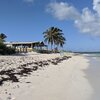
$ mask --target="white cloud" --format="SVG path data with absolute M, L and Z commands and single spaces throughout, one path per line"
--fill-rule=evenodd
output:
M 76 27 L 81 31 L 79 32 L 85 33 L 92 34 L 90 35 L 100 36 L 100 19 L 96 13 L 95 14 L 91 12 L 88 8 L 84 8 L 80 17 L 80 19 L 76 19 L 75 22 Z
M 24 0 L 24 2 L 31 3 L 35 2 L 33 1 L 35 0 Z
M 76 9 L 72 6 L 71 6 L 67 3 L 62 2 L 58 3 L 57 2 L 53 3 L 50 3 L 47 7 L 47 12 L 49 12 L 54 16 L 60 20 L 70 19 L 74 19 L 78 17 L 79 15 L 79 14 Z M 70 12 L 70 13 L 69 14 L 69 12 Z
M 60 20 L 68 20 L 70 19 L 74 21 L 75 26 L 79 29 L 81 33 L 86 33 L 97 36 L 100 36 L 100 0 L 93 0 L 93 10 L 96 12 L 92 12 L 89 8 L 84 8 L 82 11 L 82 13 L 78 13 L 80 12 L 73 6 L 72 6 L 65 2 L 60 2 L 50 3 L 47 8 L 47 11 L 53 15 L 55 17 Z
M 97 13 L 100 17 L 100 0 L 93 0 L 93 8 Z

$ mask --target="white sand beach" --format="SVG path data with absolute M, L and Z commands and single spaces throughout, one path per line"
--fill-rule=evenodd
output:
M 53 61 L 54 61 L 55 58 L 62 58 L 60 54 L 35 54 L 37 55 L 21 56 L 0 56 L 0 71 L 5 70 L 13 69 L 16 72 L 18 72 L 23 69 L 20 69 L 19 66 L 24 65 L 28 68 L 30 68 L 35 65 L 34 64 L 35 61 L 46 61 L 48 60 L 49 65 L 44 65 L 43 67 L 39 67 L 38 69 L 31 72 L 30 71 L 31 74 L 20 76 L 21 72 L 18 76 L 17 73 L 15 76 L 18 78 L 19 82 L 6 81 L 2 81 L 4 82 L 0 87 L 0 100 L 99 100 L 100 96 L 98 95 L 98 91 L 100 94 L 99 85 L 100 84 L 93 84 L 97 86 L 96 87 L 92 85 L 90 79 L 95 81 L 96 76 L 93 77 L 93 70 L 87 71 L 89 68 L 89 60 L 85 57 L 80 55 L 74 56 L 72 56 L 72 58 L 62 60 L 60 63 L 56 64 L 51 63 L 50 60 Z M 3 74 L 3 75 L 0 75 L 0 79 L 5 78 L 9 77 L 8 76 Z M 97 76 L 98 81 L 96 81 L 100 83 L 100 78 L 98 77 Z M 94 95 L 95 93 L 96 99 L 92 99 Z M 4 72 L 0 73 L 2 74 Z M 94 89 L 95 87 L 95 91 Z M 96 95 L 97 93 L 97 97 Z

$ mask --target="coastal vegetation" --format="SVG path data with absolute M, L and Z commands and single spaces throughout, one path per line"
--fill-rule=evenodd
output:
M 3 55 L 7 55 L 14 54 L 15 53 L 15 49 L 10 47 L 8 47 L 4 44 L 5 40 L 7 37 L 4 33 L 1 33 L 0 36 L 0 54 Z
M 61 49 L 65 43 L 66 40 L 62 31 L 62 30 L 56 27 L 51 27 L 48 29 L 44 32 L 43 31 L 44 42 L 43 42 L 37 44 L 38 49 L 36 49 L 36 52 L 43 53 L 49 53 L 56 52 L 54 53 L 61 51 L 59 50 L 61 46 Z M 1 33 L 0 36 L 0 54 L 5 55 L 10 54 L 14 54 L 16 50 L 14 48 L 6 46 L 5 43 L 5 39 L 8 37 L 3 33 Z M 51 50 L 49 50 L 47 45 L 44 44 L 45 41 L 47 43 L 51 45 Z M 44 46 L 48 49 L 42 49 L 42 48 Z M 34 52 L 35 47 L 33 50 Z
M 63 45 L 64 45 L 66 40 L 64 36 L 63 37 L 64 33 L 63 35 L 62 30 L 56 27 L 51 27 L 44 32 L 43 33 L 44 37 L 44 41 L 51 45 L 51 51 L 55 50 L 55 49 L 58 50 L 58 47 L 63 47 Z M 54 47 L 54 50 L 53 48 Z
M 1 43 L 5 42 L 5 38 L 7 38 L 7 36 L 3 33 L 1 33 L 0 36 L 0 42 L 3 42 Z

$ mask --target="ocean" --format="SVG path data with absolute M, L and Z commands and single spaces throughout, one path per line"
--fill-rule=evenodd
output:
M 92 54 L 83 54 L 89 57 L 100 57 L 100 54 L 96 54 L 98 53 L 94 54 L 96 53 Z
M 88 57 L 98 57 L 99 59 L 100 55 L 100 52 L 77 52 L 80 54 L 86 55 Z
M 93 63 L 98 63 L 96 64 L 100 66 L 100 52 L 98 53 L 99 52 L 94 52 L 92 53 L 80 53 L 86 56 L 84 57 L 87 57 L 90 61 L 92 66 Z
M 95 61 L 97 61 L 99 64 L 100 66 L 100 52 L 77 52 L 77 54 L 81 54 L 88 58 L 89 59 L 94 62 Z

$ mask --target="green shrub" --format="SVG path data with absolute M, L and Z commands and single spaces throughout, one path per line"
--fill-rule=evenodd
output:
M 47 50 L 37 50 L 38 53 L 48 53 L 46 54 L 53 53 L 51 51 Z
M 3 55 L 6 53 L 6 46 L 2 43 L 0 43 L 0 54 Z
M 14 48 L 8 47 L 6 47 L 6 52 L 8 55 L 15 54 L 16 53 Z
M 15 49 L 14 48 L 6 47 L 6 45 L 2 43 L 0 43 L 0 54 L 3 55 L 10 55 L 15 53 Z

